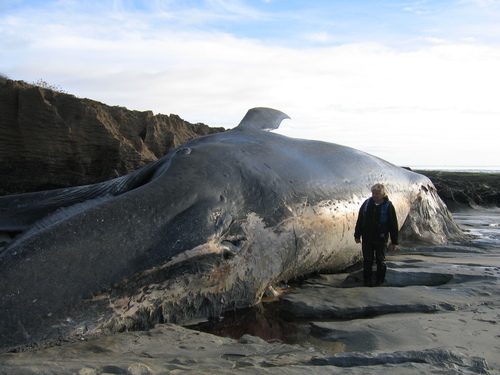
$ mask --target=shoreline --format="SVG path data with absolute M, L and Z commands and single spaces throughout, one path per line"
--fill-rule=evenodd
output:
M 405 168 L 415 171 L 431 171 L 454 172 L 459 172 L 488 173 L 500 173 L 500 165 L 485 165 L 457 166 L 459 165 L 453 166 L 418 165 L 414 166 L 402 166 Z

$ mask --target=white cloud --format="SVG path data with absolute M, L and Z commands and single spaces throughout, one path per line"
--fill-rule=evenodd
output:
M 308 40 L 314 43 L 320 43 L 322 44 L 331 43 L 335 41 L 335 39 L 332 35 L 327 32 L 313 32 L 315 33 L 310 33 L 305 36 L 304 39 Z
M 426 37 L 428 38 L 424 38 L 429 42 L 435 44 L 442 44 L 446 43 L 446 40 L 444 39 L 433 37 Z
M 237 0 L 207 0 L 208 5 L 216 11 L 221 11 L 230 13 L 241 16 L 248 17 L 255 17 L 263 15 L 253 7 L 247 6 L 244 2 Z

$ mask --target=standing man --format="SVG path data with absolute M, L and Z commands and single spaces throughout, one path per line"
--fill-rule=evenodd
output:
M 362 243 L 364 286 L 372 286 L 372 267 L 375 258 L 377 266 L 376 286 L 382 285 L 384 281 L 387 267 L 385 261 L 385 253 L 390 233 L 391 241 L 390 249 L 394 251 L 398 245 L 398 225 L 396 213 L 393 205 L 387 196 L 384 184 L 375 184 L 371 189 L 372 197 L 366 200 L 360 208 L 354 235 L 356 243 L 361 243 L 361 238 L 363 239 Z

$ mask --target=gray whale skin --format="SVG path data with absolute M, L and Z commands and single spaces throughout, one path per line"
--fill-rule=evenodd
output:
M 280 282 L 317 271 L 340 271 L 360 260 L 360 246 L 354 243 L 353 232 L 359 206 L 369 195 L 371 185 L 379 181 L 386 184 L 407 239 L 444 242 L 459 231 L 429 179 L 352 148 L 329 143 L 291 138 L 266 131 L 277 128 L 287 115 L 271 108 L 254 108 L 249 111 L 239 125 L 231 130 L 194 139 L 180 146 L 161 159 L 123 177 L 93 185 L 0 197 L 0 231 L 22 232 L 0 254 L 0 331 L 2 347 L 60 335 L 148 328 L 158 322 L 181 323 L 193 318 L 216 316 L 222 311 L 257 304 L 267 290 Z

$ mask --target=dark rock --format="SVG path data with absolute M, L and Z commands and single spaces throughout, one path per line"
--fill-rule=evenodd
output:
M 224 131 L 224 128 L 212 128 L 203 124 L 191 124 L 174 115 L 154 114 L 150 111 L 134 111 L 121 107 L 113 107 L 88 99 L 83 99 L 67 94 L 28 84 L 22 81 L 0 80 L 0 190 L 0 195 L 13 194 L 96 183 L 127 174 L 150 162 L 162 157 L 174 148 L 191 139 L 207 134 Z
M 432 290 L 426 287 L 414 286 L 409 286 L 405 288 L 393 288 L 389 290 L 387 287 L 363 288 L 309 288 L 296 290 L 280 297 L 284 316 L 294 319 L 356 319 L 394 313 L 409 313 L 420 312 L 427 313 L 441 311 L 455 310 L 467 305 L 468 300 L 448 289 L 438 289 Z
M 485 373 L 488 368 L 487 364 L 483 358 L 466 356 L 448 349 L 429 349 L 420 351 L 403 351 L 391 353 L 368 354 L 356 353 L 343 353 L 333 357 L 313 359 L 314 365 L 331 365 L 343 367 L 370 366 L 388 364 L 398 364 L 410 362 L 417 363 L 439 364 L 446 363 L 466 367 L 477 370 L 477 373 Z
M 500 207 L 500 173 L 455 172 L 419 170 L 418 172 L 430 178 L 437 190 L 439 195 L 451 210 L 459 210 L 462 208 L 474 208 L 475 206 L 496 207 Z

